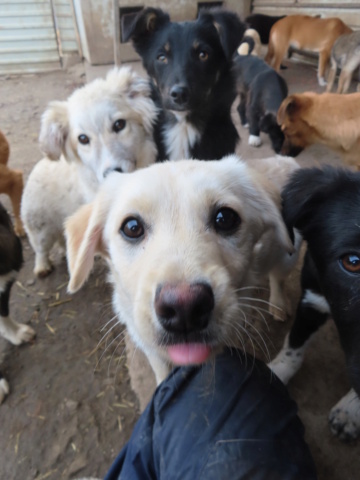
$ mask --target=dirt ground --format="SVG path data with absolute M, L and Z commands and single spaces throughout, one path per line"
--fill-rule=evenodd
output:
M 119 325 L 110 330 L 108 322 L 113 318 L 110 289 L 106 282 L 106 267 L 99 260 L 85 287 L 73 297 L 66 294 L 68 277 L 65 260 L 60 252 L 55 252 L 56 269 L 46 280 L 36 279 L 32 273 L 34 256 L 28 241 L 24 239 L 25 264 L 12 291 L 11 314 L 15 320 L 30 324 L 37 332 L 36 338 L 31 344 L 15 347 L 0 339 L 0 366 L 11 386 L 11 393 L 0 407 L 0 478 L 10 480 L 39 480 L 72 479 L 86 476 L 103 477 L 115 456 L 128 438 L 139 413 L 138 397 L 130 387 L 129 367 L 140 401 L 151 394 L 152 378 L 146 365 L 141 367 L 142 356 L 137 351 L 126 359 L 123 333 Z M 328 426 L 327 416 L 330 409 L 348 390 L 344 360 L 334 326 L 330 322 L 310 346 L 303 368 L 290 385 L 290 391 L 299 404 L 299 414 L 306 427 L 307 437 L 318 468 L 320 480 L 358 480 L 360 471 L 359 442 L 344 444 L 332 436 Z M 49 100 L 66 99 L 72 91 L 90 78 L 97 76 L 96 70 L 86 76 L 83 64 L 69 70 L 39 75 L 0 77 L 0 128 L 8 138 L 11 148 L 10 166 L 22 168 L 26 179 L 32 167 L 41 157 L 37 142 L 40 118 Z M 320 90 L 316 83 L 315 69 L 311 66 L 292 63 L 284 73 L 291 91 Z M 318 165 L 325 162 L 339 163 L 335 155 L 317 146 L 305 152 L 298 158 L 302 165 Z M 242 140 L 237 151 L 247 160 L 272 155 L 265 135 L 263 147 L 256 149 L 247 146 L 247 131 L 239 127 Z M 274 356 L 291 324 L 281 324 L 269 321 L 269 352 Z M 289 283 L 289 292 L 295 305 L 297 293 L 297 271 Z M 1 201 L 9 208 L 8 198 L 1 195 Z

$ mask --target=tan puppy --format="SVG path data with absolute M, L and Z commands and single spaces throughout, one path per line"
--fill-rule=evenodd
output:
M 0 193 L 3 193 L 9 196 L 12 206 L 15 219 L 15 224 L 14 226 L 15 232 L 18 236 L 22 236 L 25 234 L 23 224 L 20 215 L 20 210 L 23 187 L 23 174 L 21 170 L 14 169 L 10 169 L 7 165 L 10 153 L 10 149 L 9 144 L 4 134 L 0 130 Z
M 319 53 L 318 78 L 319 85 L 323 86 L 326 85 L 325 76 L 325 71 L 329 61 L 332 47 L 336 39 L 341 35 L 347 33 L 351 33 L 353 30 L 338 18 L 322 18 L 303 15 L 290 15 L 276 22 L 271 29 L 270 34 L 268 51 L 265 60 L 270 65 L 279 72 L 281 63 L 288 50 L 289 46 L 297 49 L 310 51 Z
M 360 163 L 360 93 L 344 95 L 328 93 L 318 94 L 311 92 L 306 92 L 302 94 L 294 94 L 289 96 L 282 102 L 277 115 L 277 120 L 285 136 L 282 152 L 285 155 L 295 156 L 308 146 L 318 143 L 325 145 L 339 153 L 346 163 L 359 169 Z
M 251 308 L 264 312 L 264 301 L 257 298 L 251 289 L 270 273 L 272 277 L 270 303 L 273 311 L 280 315 L 279 308 L 286 308 L 281 285 L 297 258 L 290 240 L 280 213 L 280 187 L 297 165 L 293 159 L 278 157 L 259 161 L 258 170 L 252 169 L 234 155 L 219 161 L 184 160 L 159 164 L 128 174 L 113 173 L 105 180 L 94 202 L 81 208 L 66 223 L 67 252 L 70 275 L 69 292 L 75 292 L 82 286 L 91 271 L 95 254 L 101 254 L 108 260 L 114 289 L 113 304 L 119 320 L 126 325 L 132 340 L 147 356 L 156 376 L 157 382 L 162 381 L 174 364 L 197 364 L 205 361 L 225 345 L 242 345 L 251 328 L 252 317 Z

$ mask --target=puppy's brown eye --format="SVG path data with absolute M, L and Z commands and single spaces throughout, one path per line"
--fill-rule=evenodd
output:
M 164 54 L 160 54 L 157 56 L 157 60 L 162 63 L 167 63 L 167 56 Z
M 120 231 L 124 237 L 131 240 L 140 239 L 144 234 L 145 230 L 144 226 L 140 220 L 134 217 L 130 217 L 125 220 L 120 228 Z
M 126 125 L 126 121 L 123 119 L 119 119 L 115 121 L 112 128 L 115 133 L 117 133 L 124 129 Z
M 227 207 L 224 207 L 216 211 L 214 219 L 214 225 L 215 229 L 218 233 L 227 234 L 231 234 L 235 232 L 239 226 L 241 222 L 239 215 L 232 209 Z
M 205 61 L 207 60 L 209 56 L 207 52 L 205 51 L 200 51 L 199 54 L 199 59 L 204 62 Z
M 340 262 L 344 269 L 349 272 L 352 273 L 360 273 L 360 256 L 356 254 L 347 254 L 342 257 L 341 256 Z
M 78 136 L 78 140 L 81 144 L 86 145 L 90 143 L 90 140 L 88 136 L 84 134 L 81 134 Z

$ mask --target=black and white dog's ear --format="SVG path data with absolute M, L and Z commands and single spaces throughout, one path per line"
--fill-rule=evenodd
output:
M 307 168 L 296 170 L 291 176 L 289 181 L 285 186 L 282 192 L 282 215 L 289 232 L 296 228 L 306 239 L 306 233 L 313 219 L 317 212 L 317 208 L 331 196 L 338 183 L 339 178 L 345 173 L 343 169 L 328 166 L 322 169 L 318 168 Z
M 141 56 L 148 45 L 149 40 L 154 32 L 155 32 L 164 25 L 170 22 L 170 18 L 168 14 L 161 9 L 149 7 L 150 8 L 145 8 L 135 15 L 133 19 L 125 28 L 124 24 L 123 39 L 125 42 L 132 40 L 135 49 Z
M 246 25 L 240 19 L 236 13 L 219 8 L 215 8 L 201 11 L 199 15 L 199 21 L 210 20 L 217 29 L 222 47 L 227 58 L 230 60 L 240 44 L 246 29 Z

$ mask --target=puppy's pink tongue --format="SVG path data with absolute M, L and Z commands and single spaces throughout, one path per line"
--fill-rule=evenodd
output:
M 183 365 L 198 364 L 202 363 L 206 361 L 210 355 L 211 349 L 208 345 L 195 343 L 191 343 L 187 344 L 179 344 L 168 347 L 168 353 L 172 361 L 177 365 Z

